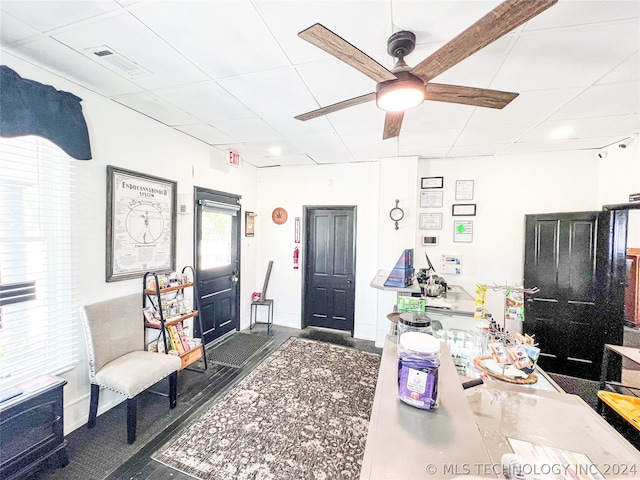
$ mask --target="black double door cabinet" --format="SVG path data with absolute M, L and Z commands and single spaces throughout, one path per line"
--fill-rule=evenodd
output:
M 67 382 L 59 378 L 49 376 L 38 379 L 44 385 L 33 392 L 24 392 L 20 395 L 0 404 L 0 480 L 10 480 L 22 478 L 33 472 L 45 462 L 55 467 L 64 467 L 69 463 L 64 436 L 63 415 L 63 387 Z

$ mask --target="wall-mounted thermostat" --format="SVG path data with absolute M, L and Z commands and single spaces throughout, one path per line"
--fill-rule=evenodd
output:
M 434 245 L 438 245 L 439 241 L 439 237 L 437 236 L 423 236 L 422 239 L 422 245 L 425 246 Z

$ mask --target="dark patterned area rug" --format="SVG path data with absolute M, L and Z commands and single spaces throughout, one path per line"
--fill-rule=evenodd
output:
M 327 343 L 297 338 L 291 338 L 229 391 L 204 410 L 199 419 L 187 426 L 151 457 L 155 460 L 201 480 L 302 480 L 306 479 L 347 480 L 359 478 L 380 360 L 379 355 Z

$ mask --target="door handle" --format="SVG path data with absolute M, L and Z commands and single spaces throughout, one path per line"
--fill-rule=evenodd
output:
M 347 281 L 347 285 L 351 285 L 352 284 L 352 280 L 348 279 Z
M 233 272 L 230 278 L 230 280 L 233 284 L 237 284 L 239 280 L 239 276 L 237 272 Z

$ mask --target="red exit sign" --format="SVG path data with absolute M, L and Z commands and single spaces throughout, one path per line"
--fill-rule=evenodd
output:
M 227 160 L 228 164 L 233 166 L 240 167 L 240 154 L 233 151 L 228 151 Z

